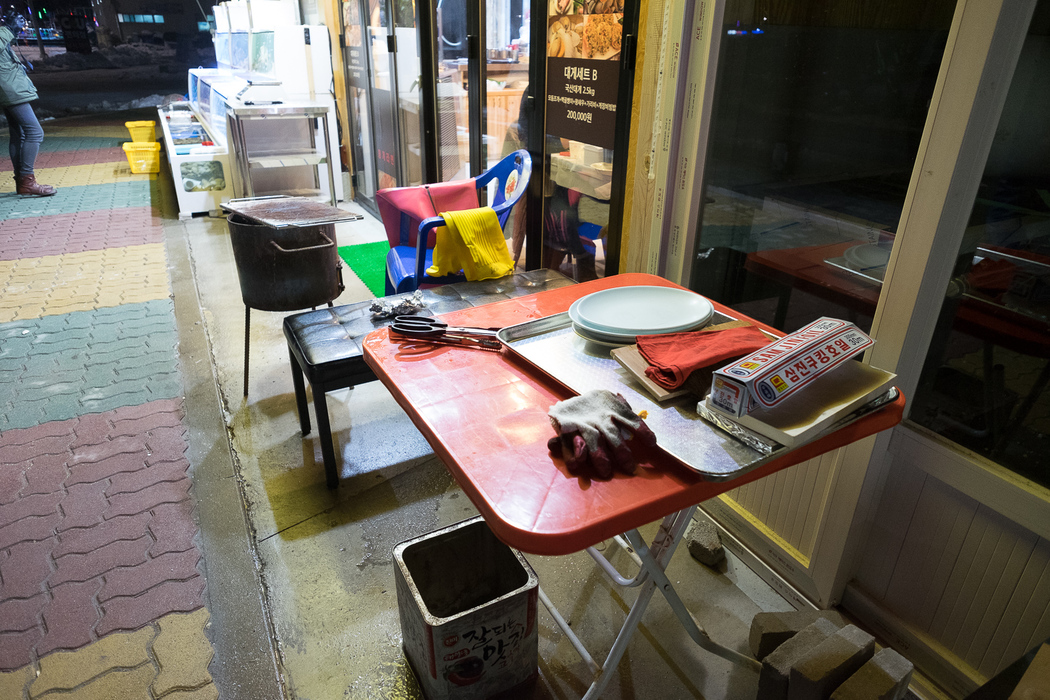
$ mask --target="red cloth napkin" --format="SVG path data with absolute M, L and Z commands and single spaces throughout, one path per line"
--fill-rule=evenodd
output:
M 672 390 L 680 387 L 694 371 L 749 354 L 773 342 L 755 326 L 750 326 L 712 331 L 696 331 L 658 335 L 641 335 L 637 337 L 638 350 L 651 366 L 646 369 L 646 375 L 662 387 Z

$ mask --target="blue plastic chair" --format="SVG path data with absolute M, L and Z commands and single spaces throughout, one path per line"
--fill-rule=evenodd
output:
M 436 229 L 446 224 L 443 217 L 432 213 L 478 208 L 477 192 L 494 180 L 498 182 L 494 199 L 490 205 L 497 215 L 501 228 L 505 228 L 513 207 L 522 197 L 528 186 L 532 168 L 531 157 L 526 150 L 518 150 L 508 155 L 487 171 L 472 180 L 380 190 L 375 196 L 391 246 L 386 259 L 386 294 L 410 292 L 422 285 L 434 286 L 462 281 L 466 278 L 461 274 L 438 277 L 427 276 L 424 271 L 432 265 L 433 248 L 436 242 Z

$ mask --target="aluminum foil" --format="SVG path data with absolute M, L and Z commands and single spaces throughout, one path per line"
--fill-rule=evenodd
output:
M 389 318 L 400 315 L 410 315 L 426 307 L 422 290 L 417 290 L 409 296 L 398 300 L 396 304 L 391 303 L 387 297 L 374 299 L 369 308 L 374 318 Z

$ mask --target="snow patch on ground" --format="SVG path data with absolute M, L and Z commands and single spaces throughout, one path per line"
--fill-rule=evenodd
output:
M 44 72 L 59 71 L 72 71 L 103 68 L 121 68 L 174 63 L 176 50 L 163 45 L 140 44 L 124 44 L 111 48 L 95 49 L 89 54 L 84 54 L 67 52 L 49 56 L 45 59 L 34 58 L 36 46 L 19 46 L 19 52 L 33 63 L 36 70 Z M 214 66 L 214 48 L 197 50 L 197 63 Z
M 183 101 L 185 96 L 176 94 L 168 95 L 155 94 L 125 102 L 120 102 L 105 100 L 83 106 L 73 106 L 64 111 L 64 115 L 71 115 L 95 113 L 124 111 L 134 109 L 165 106 L 173 102 Z M 41 116 L 41 109 L 37 116 L 42 120 L 54 119 L 54 116 Z

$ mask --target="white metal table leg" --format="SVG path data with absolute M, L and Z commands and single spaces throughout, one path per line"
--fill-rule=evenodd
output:
M 641 567 L 639 573 L 632 578 L 623 577 L 594 547 L 587 550 L 610 579 L 619 585 L 627 587 L 639 587 L 638 595 L 631 607 L 625 621 L 600 669 L 581 641 L 541 588 L 538 593 L 541 601 L 594 675 L 594 679 L 583 698 L 589 700 L 599 697 L 606 687 L 625 652 L 655 591 L 659 588 L 688 634 L 697 645 L 709 652 L 757 672 L 761 670 L 761 664 L 750 657 L 718 644 L 700 627 L 682 602 L 665 573 L 665 569 L 688 528 L 695 506 L 665 517 L 651 546 L 647 545 L 636 529 L 624 534 L 631 549 L 627 551 Z
M 634 530 L 625 534 L 632 543 L 650 574 L 655 585 L 659 587 L 665 598 L 689 635 L 699 646 L 709 652 L 757 672 L 761 670 L 761 663 L 750 657 L 716 643 L 710 637 L 696 622 L 683 603 L 662 568 L 655 561 L 638 532 Z

